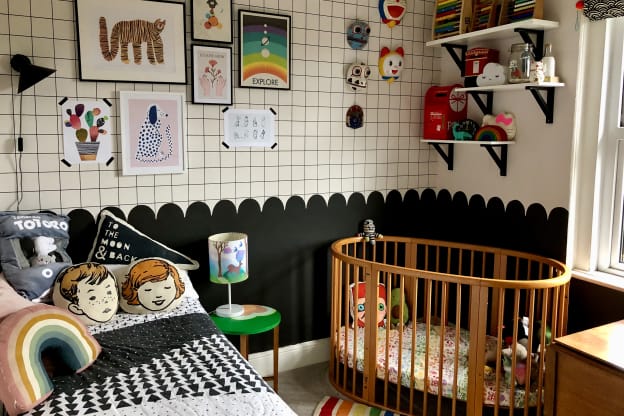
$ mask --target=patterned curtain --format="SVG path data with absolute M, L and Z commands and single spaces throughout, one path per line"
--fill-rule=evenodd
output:
M 584 0 L 583 14 L 593 21 L 600 20 L 608 18 L 624 16 L 624 0 Z

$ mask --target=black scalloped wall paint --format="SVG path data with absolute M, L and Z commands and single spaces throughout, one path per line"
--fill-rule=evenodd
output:
M 227 301 L 227 290 L 225 286 L 210 283 L 207 277 L 208 260 L 207 239 L 210 234 L 231 231 L 245 232 L 249 238 L 249 279 L 231 287 L 233 302 L 266 304 L 277 308 L 282 314 L 280 345 L 284 346 L 327 337 L 329 333 L 330 272 L 329 249 L 331 243 L 340 238 L 357 234 L 364 219 L 373 218 L 377 231 L 383 234 L 421 237 L 502 247 L 535 253 L 563 260 L 565 256 L 568 212 L 561 207 L 548 212 L 538 203 L 525 208 L 519 201 L 510 202 L 506 207 L 498 197 L 486 201 L 478 194 L 469 199 L 461 192 L 453 195 L 444 190 L 438 192 L 428 189 L 420 193 L 413 190 L 402 195 L 397 191 L 390 192 L 385 199 L 381 193 L 373 192 L 366 198 L 360 193 L 352 194 L 347 201 L 343 194 L 334 194 L 327 202 L 320 196 L 311 197 L 307 202 L 294 195 L 285 204 L 278 198 L 269 198 L 262 207 L 254 200 L 245 200 L 237 209 L 231 201 L 220 201 L 212 210 L 202 202 L 192 203 L 185 213 L 175 204 L 164 205 L 156 214 L 147 206 L 137 206 L 129 212 L 127 219 L 132 225 L 151 237 L 199 261 L 201 269 L 191 272 L 192 280 L 206 309 L 211 310 Z M 68 250 L 74 262 L 85 261 L 96 233 L 96 220 L 88 211 L 79 209 L 70 212 L 70 242 Z M 250 338 L 252 351 L 269 350 L 272 345 L 270 333 Z M 120 217 L 126 218 L 117 207 L 107 208 Z

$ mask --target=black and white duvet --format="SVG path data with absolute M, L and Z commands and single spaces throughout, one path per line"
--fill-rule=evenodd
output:
M 185 298 L 182 304 L 169 313 L 144 315 L 119 314 L 108 324 L 88 327 L 102 347 L 102 352 L 93 365 L 79 374 L 53 378 L 54 390 L 50 398 L 27 414 L 30 415 L 214 415 L 295 415 L 216 327 L 197 299 Z

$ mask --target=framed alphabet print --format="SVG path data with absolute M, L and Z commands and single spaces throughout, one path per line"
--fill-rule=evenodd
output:
M 80 80 L 164 83 L 186 84 L 185 23 L 185 4 L 165 1 L 132 1 L 130 8 L 128 0 L 81 0 L 75 2 L 78 42 Z
M 217 47 L 197 45 L 193 45 L 192 50 L 192 66 L 193 102 L 200 104 L 219 104 L 228 105 L 232 104 L 231 53 L 231 48 L 227 47 Z
M 167 173 L 182 173 L 185 169 L 185 144 L 183 128 L 185 93 L 162 92 L 120 91 L 120 113 L 122 156 L 122 175 L 158 174 Z
M 232 0 L 191 0 L 192 14 L 192 36 L 194 40 L 228 43 L 232 43 Z
M 291 80 L 290 71 L 290 25 L 290 16 L 278 15 L 239 10 L 240 87 L 283 89 L 290 89 Z

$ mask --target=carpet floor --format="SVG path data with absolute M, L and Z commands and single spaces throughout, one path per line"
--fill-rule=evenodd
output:
M 279 374 L 279 394 L 282 398 L 294 411 L 298 416 L 312 416 L 319 402 L 326 396 L 333 396 L 340 397 L 340 395 L 329 382 L 328 373 L 329 368 L 327 362 L 300 368 Z

